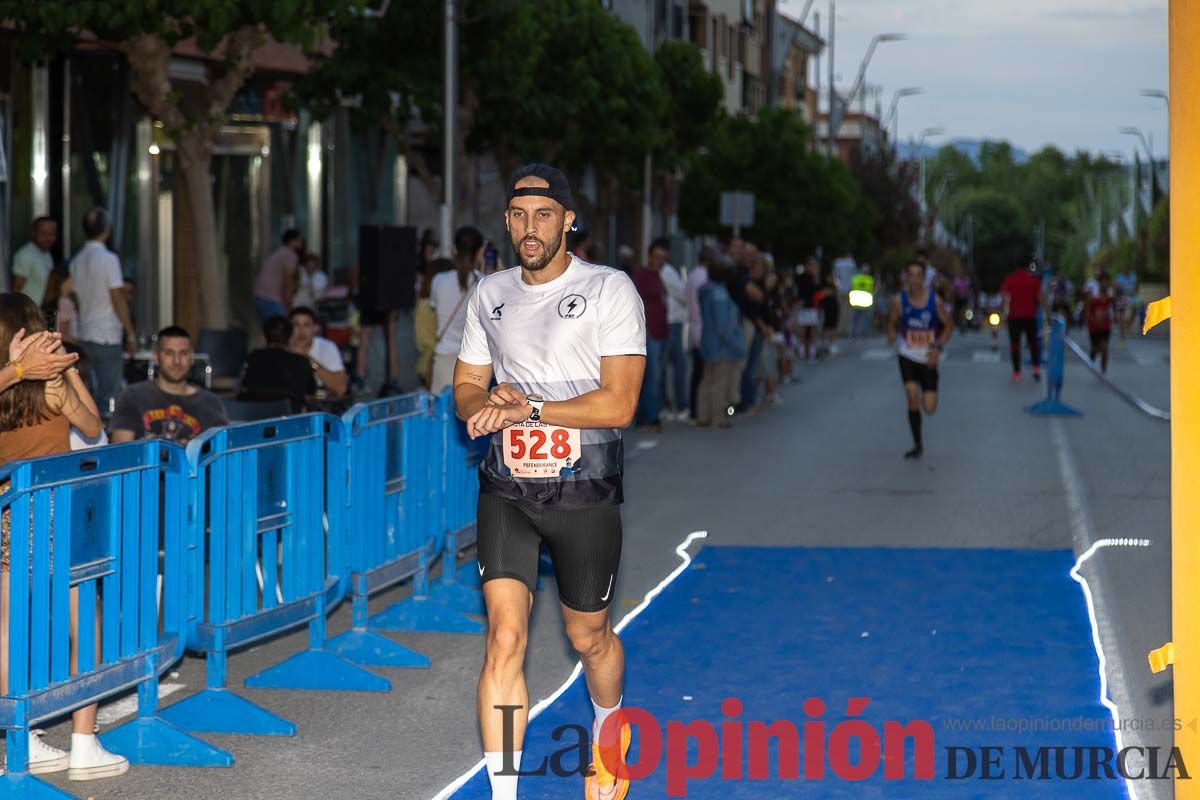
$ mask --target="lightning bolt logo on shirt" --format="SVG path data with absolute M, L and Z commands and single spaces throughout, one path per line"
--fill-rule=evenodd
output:
M 587 305 L 586 298 L 580 294 L 570 294 L 563 298 L 558 305 L 558 313 L 561 318 L 566 319 L 576 319 L 582 316 L 586 309 Z

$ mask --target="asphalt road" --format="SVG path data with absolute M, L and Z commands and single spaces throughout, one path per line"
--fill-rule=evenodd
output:
M 1169 425 L 1137 412 L 1069 356 L 1064 399 L 1085 412 L 1082 418 L 1054 421 L 1029 417 L 1021 409 L 1043 395 L 1040 384 L 1010 384 L 1004 351 L 994 355 L 987 337 L 968 333 L 953 341 L 942 370 L 941 408 L 925 425 L 927 456 L 915 464 L 900 457 L 910 445 L 896 363 L 881 340 L 844 344 L 835 359 L 801 367 L 801 382 L 784 387 L 785 404 L 739 421 L 733 431 L 701 431 L 676 425 L 655 436 L 630 435 L 627 454 L 624 556 L 614 610 L 622 616 L 680 562 L 673 549 L 693 530 L 708 530 L 710 544 L 870 547 L 1076 548 L 1102 537 L 1147 537 L 1150 547 L 1103 549 L 1084 567 L 1096 601 L 1113 694 L 1124 718 L 1171 718 L 1170 676 L 1150 676 L 1144 654 L 1170 637 Z M 54 783 L 82 797 L 108 798 L 341 798 L 427 800 L 480 758 L 473 694 L 482 654 L 482 636 L 395 634 L 394 639 L 429 655 L 431 670 L 378 670 L 395 684 L 389 695 L 282 692 L 238 688 L 239 693 L 298 724 L 295 738 L 212 736 L 207 739 L 236 753 L 232 769 L 134 768 L 128 776 L 86 784 Z M 527 672 L 533 699 L 553 693 L 575 664 L 561 630 L 552 579 L 536 601 Z M 1169 397 L 1166 339 L 1158 338 L 1115 347 L 1110 377 L 1165 410 Z M 297 633 L 238 654 L 230 660 L 231 685 L 301 649 L 303 637 Z M 203 687 L 202 662 L 188 658 L 169 682 L 183 685 L 166 703 Z M 1129 731 L 1125 743 L 1171 744 L 1169 731 Z M 331 635 L 349 626 L 346 608 L 330 619 Z M 1138 795 L 1140 800 L 1170 797 L 1169 784 Z M 51 743 L 66 744 L 66 727 L 56 726 L 47 734 Z M 402 589 L 375 600 L 379 609 L 405 593 Z

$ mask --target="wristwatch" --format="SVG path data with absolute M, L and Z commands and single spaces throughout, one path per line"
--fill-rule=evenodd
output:
M 531 394 L 526 397 L 527 403 L 531 408 L 531 413 L 528 419 L 530 421 L 537 422 L 541 420 L 541 413 L 545 402 L 542 396 L 538 394 Z

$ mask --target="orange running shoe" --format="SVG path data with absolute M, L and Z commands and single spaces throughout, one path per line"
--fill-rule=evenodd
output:
M 598 740 L 592 743 L 593 758 L 585 782 L 585 800 L 626 800 L 631 783 L 627 776 L 627 763 L 626 759 L 631 743 L 631 727 L 627 724 L 622 724 L 620 732 L 620 743 L 619 756 L 612 744 L 603 747 Z M 613 775 L 609 770 L 609 766 L 615 767 L 619 775 Z M 605 754 L 602 759 L 602 748 Z

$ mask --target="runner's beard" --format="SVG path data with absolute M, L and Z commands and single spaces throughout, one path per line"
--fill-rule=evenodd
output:
M 512 245 L 515 253 L 523 268 L 531 272 L 538 272 L 545 268 L 557 254 L 561 245 L 561 237 L 550 244 L 535 237 L 526 237 L 515 241 Z M 523 243 L 530 240 L 537 241 L 541 246 L 541 254 L 531 259 L 527 259 L 520 248 Z

